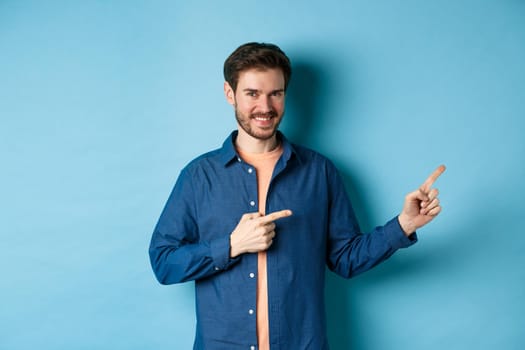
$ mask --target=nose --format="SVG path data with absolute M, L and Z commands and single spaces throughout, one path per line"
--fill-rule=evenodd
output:
M 271 111 L 272 110 L 270 97 L 265 95 L 261 95 L 258 102 L 259 108 L 261 113 L 266 113 Z

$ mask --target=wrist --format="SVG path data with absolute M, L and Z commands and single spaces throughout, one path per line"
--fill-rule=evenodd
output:
M 234 234 L 233 232 L 230 236 L 230 258 L 234 258 L 241 254 L 240 253 L 237 248 L 237 244 L 235 244 L 235 239 Z
M 407 237 L 414 233 L 416 231 L 416 227 L 413 223 L 407 216 L 402 213 L 398 216 L 398 222 L 404 233 Z

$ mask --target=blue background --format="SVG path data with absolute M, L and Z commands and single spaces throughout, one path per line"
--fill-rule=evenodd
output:
M 368 230 L 399 213 L 405 194 L 417 187 L 438 164 L 445 163 L 449 170 L 438 180 L 444 211 L 435 222 L 420 231 L 420 242 L 371 271 L 348 282 L 330 273 L 326 284 L 331 346 L 335 350 L 430 349 L 520 349 L 525 342 L 525 236 L 523 232 L 525 155 L 525 2 L 520 0 L 482 1 L 206 1 L 0 1 L 0 189 L 0 349 L 191 349 L 194 329 L 193 283 L 162 287 L 153 278 L 147 255 L 150 234 L 181 168 L 193 157 L 218 146 L 235 126 L 232 110 L 223 97 L 222 63 L 229 53 L 245 41 L 277 42 L 291 58 L 295 69 L 282 128 L 291 139 L 316 149 L 334 160 L 344 176 L 363 228 Z

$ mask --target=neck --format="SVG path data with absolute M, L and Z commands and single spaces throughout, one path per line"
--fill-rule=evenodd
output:
M 239 130 L 235 143 L 237 147 L 246 152 L 251 153 L 263 153 L 272 151 L 277 148 L 279 144 L 279 140 L 277 138 L 277 134 L 274 134 L 271 138 L 264 140 L 258 139 L 246 134 L 243 130 Z

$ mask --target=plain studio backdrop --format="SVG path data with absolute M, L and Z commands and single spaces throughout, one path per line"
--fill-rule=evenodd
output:
M 44 349 L 191 349 L 195 330 L 193 283 L 160 287 L 151 272 L 147 251 L 151 233 L 180 170 L 191 158 L 219 146 L 236 125 L 231 107 L 223 97 L 222 62 L 238 45 L 250 41 L 276 42 L 291 58 L 294 69 L 282 130 L 293 140 L 322 152 L 336 163 L 343 175 L 364 231 L 399 214 L 405 194 L 418 187 L 441 162 L 449 168 L 438 181 L 444 211 L 432 224 L 419 231 L 420 242 L 367 273 L 348 282 L 329 272 L 325 290 L 332 350 L 459 349 L 521 349 L 525 341 L 525 235 L 523 231 L 525 180 L 525 0 L 477 1 L 281 1 L 30 1 L 0 0 L 0 250 L 0 350 Z

